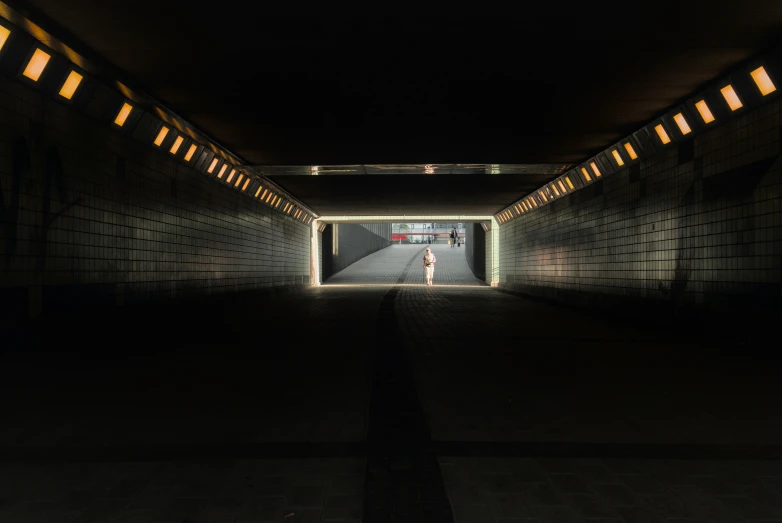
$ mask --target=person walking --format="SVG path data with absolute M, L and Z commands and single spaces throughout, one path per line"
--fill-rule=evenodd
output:
M 426 285 L 432 285 L 433 277 L 434 265 L 436 261 L 436 258 L 434 254 L 428 246 L 425 250 L 425 256 L 424 254 L 422 265 L 425 270 L 425 277 Z
M 452 230 L 450 233 L 451 242 L 451 247 L 452 249 L 455 245 L 458 237 L 458 234 L 455 228 L 452 228 Z

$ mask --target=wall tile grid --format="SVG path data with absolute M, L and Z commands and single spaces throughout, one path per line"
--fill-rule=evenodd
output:
M 68 287 L 82 299 L 95 294 L 105 301 L 142 301 L 161 294 L 170 297 L 306 283 L 309 279 L 309 227 L 210 179 L 121 133 L 103 126 L 65 105 L 18 83 L 0 77 L 0 187 L 2 222 L 0 289 L 32 288 L 29 296 L 45 301 Z
M 576 299 L 590 295 L 639 297 L 721 307 L 780 305 L 780 275 L 782 271 L 782 236 L 780 138 L 780 100 L 774 100 L 695 138 L 693 156 L 686 153 L 687 144 L 673 145 L 641 163 L 640 170 L 626 169 L 530 213 L 500 226 L 500 286 L 540 296 Z

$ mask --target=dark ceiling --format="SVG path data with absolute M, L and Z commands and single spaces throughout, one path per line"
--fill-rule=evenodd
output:
M 279 165 L 476 163 L 499 164 L 566 164 L 579 162 L 636 129 L 690 93 L 758 51 L 775 44 L 782 28 L 782 2 L 761 0 L 749 2 L 702 0 L 642 2 L 543 2 L 523 5 L 524 12 L 466 11 L 386 13 L 374 15 L 314 12 L 297 3 L 271 12 L 265 3 L 225 0 L 202 9 L 195 4 L 176 0 L 31 0 L 6 2 L 15 7 L 29 7 L 31 17 L 67 43 L 79 41 L 127 73 L 133 84 L 149 92 L 252 165 Z M 389 181 L 373 176 L 351 187 L 328 188 L 346 181 L 275 179 L 319 213 L 329 198 L 357 198 L 357 207 L 366 193 L 381 197 Z M 485 201 L 495 212 L 523 194 L 494 193 Z M 527 179 L 493 182 L 511 191 L 537 180 L 534 175 L 510 175 Z M 471 188 L 450 196 L 453 205 L 479 197 Z M 412 186 L 396 198 L 414 198 L 423 187 Z

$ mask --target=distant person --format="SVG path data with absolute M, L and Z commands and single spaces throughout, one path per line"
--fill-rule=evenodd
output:
M 426 285 L 432 285 L 434 266 L 436 258 L 433 252 L 432 254 L 431 248 L 427 247 L 423 259 L 422 265 L 425 270 L 425 275 Z
M 455 228 L 453 228 L 450 234 L 451 242 L 450 241 L 451 247 L 452 248 L 453 248 L 457 242 L 458 234 Z

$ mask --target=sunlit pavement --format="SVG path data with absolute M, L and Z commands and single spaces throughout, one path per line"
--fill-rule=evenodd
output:
M 395 245 L 361 260 L 309 291 L 238 297 L 178 308 L 153 307 L 62 319 L 61 327 L 28 334 L 28 343 L 4 354 L 0 371 L 0 522 L 89 521 L 241 521 L 245 522 L 388 521 L 527 522 L 782 522 L 782 420 L 777 360 L 764 360 L 732 344 L 619 323 L 606 316 L 539 303 L 493 289 L 471 275 L 462 249 L 436 244 L 435 286 L 423 285 L 423 245 Z

